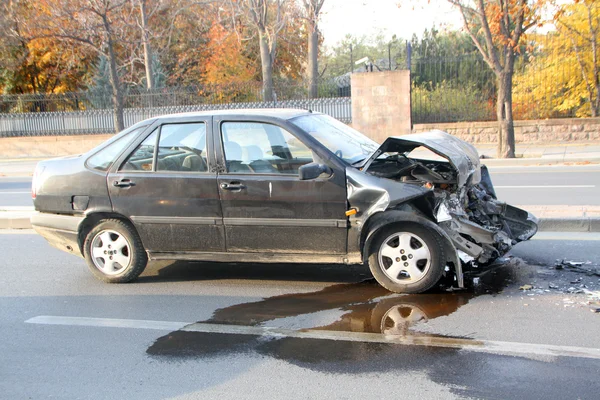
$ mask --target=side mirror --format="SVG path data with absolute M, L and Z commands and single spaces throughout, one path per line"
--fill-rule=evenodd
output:
M 299 167 L 298 172 L 300 180 L 310 180 L 318 178 L 322 174 L 326 173 L 331 176 L 332 172 L 331 168 L 326 165 L 313 162 Z

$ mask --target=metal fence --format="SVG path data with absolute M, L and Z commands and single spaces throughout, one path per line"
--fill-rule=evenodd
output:
M 115 132 L 112 108 L 98 110 L 54 112 L 20 113 L 8 113 L 0 114 L 0 137 L 37 136 L 44 136 L 111 133 Z M 225 103 L 221 104 L 206 104 L 145 108 L 128 108 L 124 110 L 124 121 L 126 127 L 148 118 L 168 114 L 186 112 L 231 109 L 258 108 L 287 108 L 308 109 L 330 115 L 346 123 L 351 123 L 351 97 L 340 97 L 338 98 L 327 98 L 270 102 Z
M 187 87 L 167 87 L 158 89 L 148 90 L 141 88 L 127 88 L 124 92 L 124 108 L 148 108 L 243 103 L 254 103 L 263 101 L 262 83 L 253 81 L 228 84 L 210 84 Z M 4 95 L 0 96 L 0 113 L 64 112 L 76 111 L 104 110 L 112 107 L 112 96 L 110 88 L 105 88 L 101 90 L 93 89 L 88 91 L 54 94 L 38 94 Z M 310 100 L 308 83 L 300 81 L 275 81 L 274 86 L 276 101 L 301 100 Z M 349 87 L 334 80 L 324 80 L 318 83 L 318 98 L 350 97 Z
M 411 68 L 412 94 L 412 123 L 454 122 L 469 121 L 495 121 L 496 77 L 478 52 L 461 56 L 425 57 L 413 53 Z M 582 70 L 573 51 L 551 34 L 542 36 L 532 36 L 517 56 L 513 78 L 513 115 L 515 120 L 523 120 L 591 116 L 586 91 L 576 86 L 583 86 Z M 584 42 L 578 46 L 582 53 L 588 50 Z

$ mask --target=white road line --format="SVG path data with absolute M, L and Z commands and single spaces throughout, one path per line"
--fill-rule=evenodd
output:
M 421 335 L 398 336 L 369 333 L 333 331 L 321 330 L 294 330 L 278 328 L 200 323 L 193 323 L 122 319 L 75 317 L 51 316 L 37 316 L 24 322 L 35 324 L 78 326 L 143 329 L 164 330 L 168 331 L 179 330 L 190 332 L 255 335 L 271 337 L 281 337 L 304 338 L 358 342 L 366 342 L 433 347 L 452 348 L 475 352 L 524 356 L 574 357 L 583 358 L 600 359 L 600 349 L 570 346 L 563 346 L 527 343 L 450 338 Z
M 524 186 L 498 186 L 494 185 L 494 188 L 499 189 L 534 189 L 557 188 L 594 188 L 597 186 L 593 185 L 542 185 L 534 186 L 530 185 Z
M 178 322 L 143 320 L 123 319 L 99 318 L 77 317 L 55 316 L 36 316 L 24 322 L 29 323 L 37 324 L 58 325 L 81 326 L 124 328 L 143 329 L 164 330 L 179 330 L 190 323 Z

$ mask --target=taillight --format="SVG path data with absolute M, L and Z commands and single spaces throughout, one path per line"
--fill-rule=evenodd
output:
M 38 163 L 35 169 L 32 179 L 31 195 L 32 199 L 35 199 L 37 195 L 37 190 L 38 186 L 37 183 L 37 179 L 44 169 L 44 167 L 40 167 Z
M 32 179 L 31 195 L 32 199 L 35 199 L 36 197 L 36 183 L 37 169 L 37 165 L 34 173 Z

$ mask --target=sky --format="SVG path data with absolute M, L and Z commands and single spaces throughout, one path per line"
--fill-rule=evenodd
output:
M 402 39 L 410 39 L 415 32 L 419 36 L 425 29 L 429 29 L 433 26 L 454 29 L 458 29 L 463 25 L 460 13 L 444 0 L 420 0 L 404 0 L 401 7 L 396 6 L 401 0 L 325 0 L 319 27 L 323 35 L 324 43 L 327 47 L 333 46 L 341 40 L 348 34 L 355 36 L 374 36 L 381 33 L 390 39 L 393 34 Z

